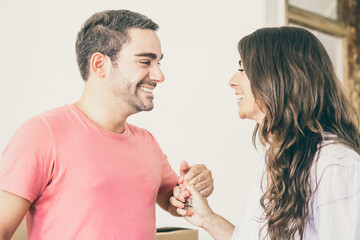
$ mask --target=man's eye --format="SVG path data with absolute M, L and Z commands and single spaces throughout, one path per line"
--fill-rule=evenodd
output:
M 150 61 L 140 61 L 140 63 L 148 66 L 150 65 Z
M 238 69 L 239 72 L 244 72 L 244 69 L 240 69 L 242 68 Z

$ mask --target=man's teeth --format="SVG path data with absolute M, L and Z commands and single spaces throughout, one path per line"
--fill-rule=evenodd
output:
M 147 92 L 152 93 L 153 91 L 153 90 L 148 88 L 142 87 L 140 87 L 141 90 Z

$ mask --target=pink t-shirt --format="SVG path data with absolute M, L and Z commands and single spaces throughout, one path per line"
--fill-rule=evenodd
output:
M 26 215 L 29 240 L 84 239 L 98 239 L 154 240 L 156 232 L 155 219 L 155 206 L 157 195 L 171 191 L 176 184 L 178 177 L 169 164 L 165 155 L 154 138 L 148 131 L 129 124 L 125 124 L 125 131 L 121 134 L 115 134 L 101 129 L 89 119 L 75 105 L 67 105 L 47 112 L 30 119 L 21 127 L 17 131 L 5 149 L 0 162 L 0 189 L 13 193 L 33 203 Z

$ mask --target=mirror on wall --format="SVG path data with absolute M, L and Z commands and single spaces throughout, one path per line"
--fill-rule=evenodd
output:
M 343 55 L 343 38 L 332 35 L 327 34 L 320 31 L 319 31 L 294 24 L 288 24 L 291 26 L 299 27 L 304 28 L 308 30 L 314 34 L 322 43 L 326 49 L 326 50 L 329 55 L 334 67 L 337 76 L 343 84 L 344 82 L 344 76 Z
M 338 18 L 337 7 L 337 0 L 318 0 L 314 1 L 294 0 L 289 0 L 289 4 L 295 7 L 296 7 L 315 13 L 320 15 L 326 17 L 336 20 Z

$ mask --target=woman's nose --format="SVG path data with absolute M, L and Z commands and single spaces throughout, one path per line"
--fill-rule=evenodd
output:
M 230 87 L 234 87 L 238 85 L 238 77 L 239 79 L 238 73 L 235 73 L 231 79 L 229 81 L 229 85 Z

